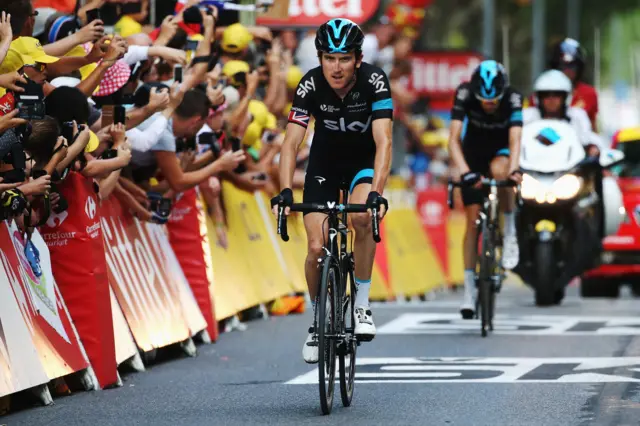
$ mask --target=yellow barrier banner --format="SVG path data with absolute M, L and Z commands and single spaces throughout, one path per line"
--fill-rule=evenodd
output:
M 224 182 L 222 190 L 224 206 L 227 214 L 229 230 L 230 235 L 241 236 L 242 243 L 240 252 L 236 254 L 242 261 L 242 266 L 250 271 L 253 279 L 247 284 L 253 287 L 260 298 L 260 303 L 266 303 L 291 292 L 293 287 L 282 265 L 282 258 L 279 259 L 273 239 L 267 230 L 265 221 L 260 211 L 255 194 L 246 192 L 238 189 L 228 182 Z
M 462 285 L 464 281 L 463 243 L 464 236 L 466 225 L 465 213 L 458 211 L 452 211 L 449 215 L 447 223 L 447 227 L 449 275 L 447 278 L 449 285 Z
M 227 233 L 228 241 L 228 246 L 226 250 L 217 243 L 217 237 L 214 223 L 209 216 L 205 214 L 207 234 L 209 242 L 209 250 L 211 257 L 211 274 L 212 284 L 210 288 L 215 308 L 216 320 L 220 320 L 231 317 L 244 309 L 260 304 L 260 295 L 252 284 L 252 275 L 247 267 L 247 260 L 243 255 L 244 247 L 241 233 L 233 232 L 229 229 Z M 230 223 L 239 219 L 229 218 Z
M 289 216 L 287 221 L 288 229 L 288 233 L 290 238 L 288 242 L 284 242 L 277 233 L 277 221 L 270 209 L 270 200 L 266 193 L 256 193 L 255 195 L 263 218 L 266 225 L 266 229 L 270 237 L 281 264 L 291 283 L 293 291 L 304 293 L 307 289 L 304 272 L 304 261 L 306 257 L 306 235 L 300 235 L 297 220 L 302 219 L 302 215 L 298 213 L 294 213 Z M 300 253 L 304 255 L 301 261 L 295 253 Z
M 434 248 L 423 229 L 416 207 L 416 196 L 411 190 L 393 189 L 385 192 L 385 197 L 389 200 L 390 210 L 384 221 L 385 230 L 384 234 L 386 251 L 389 264 L 390 284 L 395 294 L 409 297 L 423 294 L 445 284 L 446 278 L 442 266 Z

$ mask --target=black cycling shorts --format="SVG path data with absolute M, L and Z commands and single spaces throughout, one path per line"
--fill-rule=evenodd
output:
M 348 166 L 340 166 L 330 162 L 319 162 L 311 160 L 306 172 L 303 195 L 303 203 L 312 203 L 340 202 L 340 191 L 343 185 L 347 187 L 351 194 L 357 185 L 367 183 L 372 184 L 374 172 L 372 162 L 355 163 Z
M 463 145 L 463 152 L 465 160 L 470 168 L 471 172 L 481 173 L 484 177 L 490 177 L 490 166 L 492 161 L 497 157 L 502 156 L 509 157 L 510 153 L 509 148 L 505 146 L 496 146 L 492 147 L 478 143 L 476 144 L 467 144 Z M 478 204 L 482 204 L 486 194 L 483 190 L 474 188 L 462 187 L 462 198 L 465 206 Z

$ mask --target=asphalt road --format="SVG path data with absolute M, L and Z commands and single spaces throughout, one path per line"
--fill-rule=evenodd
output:
M 250 323 L 247 331 L 223 334 L 217 344 L 198 346 L 198 357 L 177 359 L 151 367 L 147 372 L 127 375 L 122 388 L 96 392 L 83 392 L 57 399 L 54 406 L 30 409 L 0 418 L 0 424 L 15 425 L 322 425 L 336 424 L 381 425 L 640 425 L 640 303 L 626 294 L 621 300 L 581 300 L 573 288 L 561 307 L 542 309 L 533 307 L 531 292 L 525 288 L 513 284 L 499 295 L 495 333 L 486 338 L 481 337 L 477 321 L 459 321 L 457 311 L 458 295 L 442 295 L 434 301 L 413 304 L 374 306 L 374 315 L 379 332 L 375 340 L 358 348 L 359 364 L 353 406 L 343 409 L 337 393 L 332 415 L 322 417 L 319 407 L 316 371 L 301 360 L 301 348 L 311 315 L 267 319 Z

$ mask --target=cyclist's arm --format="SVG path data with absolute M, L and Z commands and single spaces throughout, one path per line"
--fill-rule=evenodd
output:
M 470 171 L 470 169 L 465 159 L 462 151 L 461 140 L 460 136 L 462 132 L 463 122 L 460 120 L 452 120 L 450 126 L 450 134 L 448 143 L 450 156 L 460 175 L 462 175 Z
M 309 71 L 299 82 L 288 118 L 288 124 L 286 130 L 285 137 L 280 154 L 280 189 L 292 188 L 293 178 L 296 166 L 296 162 L 297 152 L 305 137 L 310 118 L 313 114 L 313 107 L 315 107 L 315 84 L 313 71 Z
M 468 99 L 471 94 L 470 89 L 464 84 L 458 87 L 455 94 L 453 107 L 451 113 L 451 119 L 449 141 L 448 143 L 450 155 L 454 165 L 458 170 L 459 174 L 462 175 L 470 171 L 470 169 L 464 157 L 462 150 L 461 137 L 463 125 L 463 121 L 467 113 L 467 105 Z
M 306 128 L 300 125 L 293 123 L 288 123 L 286 130 L 285 138 L 280 153 L 280 184 L 281 190 L 287 188 L 292 188 L 292 184 L 294 172 L 295 173 L 297 152 L 299 147 L 303 141 L 306 133 Z
M 372 128 L 374 140 L 376 146 L 376 150 L 374 166 L 374 176 L 372 184 L 372 191 L 382 194 L 384 190 L 391 166 L 392 150 L 392 120 L 388 118 L 373 120 Z
M 523 121 L 522 107 L 523 99 L 521 94 L 515 91 L 513 91 L 510 95 L 509 101 L 511 105 L 511 110 L 509 134 L 510 167 L 509 171 L 512 172 L 519 169 L 520 151 L 522 131 Z

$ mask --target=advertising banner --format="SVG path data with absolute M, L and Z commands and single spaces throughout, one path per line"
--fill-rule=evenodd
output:
M 52 213 L 45 225 L 41 227 L 41 233 L 51 253 L 51 265 L 62 294 L 81 338 L 97 377 L 102 387 L 117 383 L 117 367 L 115 359 L 115 348 L 111 306 L 100 218 L 100 212 L 97 186 L 92 179 L 85 178 L 79 173 L 71 172 L 59 187 L 60 194 L 68 201 L 69 209 L 59 214 Z
M 451 108 L 456 88 L 462 83 L 469 80 L 473 72 L 482 60 L 482 56 L 476 52 L 448 50 L 413 52 L 411 57 L 412 67 L 412 72 L 408 82 L 408 89 L 418 95 L 430 98 L 431 102 L 431 108 L 445 110 Z
M 206 325 L 210 336 L 217 336 L 218 330 L 212 300 L 210 294 L 209 281 L 203 248 L 203 236 L 201 232 L 197 204 L 198 191 L 194 188 L 179 195 L 174 203 L 170 220 L 167 226 L 169 241 L 171 245 L 173 257 L 178 266 L 171 269 L 176 279 L 182 279 L 181 273 L 188 283 L 202 315 L 206 321 Z
M 104 243 L 108 268 L 109 281 L 127 321 L 138 347 L 145 351 L 183 341 L 190 337 L 190 331 L 182 311 L 180 291 L 166 269 L 166 258 L 163 252 L 166 248 L 155 243 L 155 238 L 149 230 L 149 226 L 142 223 L 123 210 L 122 206 L 116 198 L 110 198 L 102 204 L 102 226 L 104 234 Z
M 0 372 L 0 396 L 26 389 L 87 368 L 89 364 L 53 277 L 48 248 L 36 230 L 31 239 L 40 254 L 42 273 L 40 277 L 35 276 L 24 254 L 25 241 L 22 234 L 14 223 L 0 222 Z
M 329 20 L 335 18 L 346 18 L 351 20 L 358 24 L 363 24 L 373 16 L 379 7 L 380 0 L 289 0 L 288 16 L 268 14 L 263 16 L 258 16 L 256 20 L 257 25 L 291 27 L 317 27 Z

